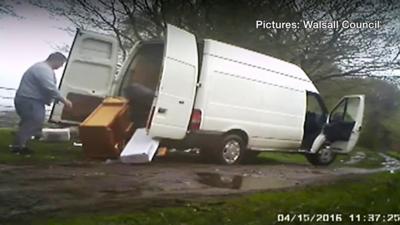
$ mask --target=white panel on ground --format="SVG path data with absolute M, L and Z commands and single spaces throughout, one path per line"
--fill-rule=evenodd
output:
M 43 128 L 42 131 L 40 140 L 43 141 L 52 141 L 56 142 L 58 141 L 60 142 L 65 141 L 69 141 L 71 137 L 69 128 Z
M 124 163 L 146 163 L 151 161 L 154 156 L 160 142 L 151 138 L 146 133 L 145 127 L 141 129 L 137 129 L 134 134 L 125 147 L 120 155 L 121 161 Z

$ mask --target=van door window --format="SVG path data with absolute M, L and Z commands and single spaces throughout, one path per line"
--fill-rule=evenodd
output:
M 357 116 L 358 108 L 359 108 L 360 100 L 356 98 L 345 98 L 331 113 L 329 119 L 329 124 L 325 127 L 324 132 L 327 138 L 330 142 L 339 141 L 348 141 L 350 137 L 352 131 L 355 124 L 355 120 Z
M 345 103 L 345 99 L 341 104 L 336 107 L 332 112 L 329 121 L 330 123 L 335 122 L 340 122 L 344 121 L 345 113 L 345 108 L 346 104 Z
M 356 119 L 359 105 L 359 100 L 355 98 L 351 98 L 347 99 L 347 105 L 345 113 L 344 121 L 346 122 L 350 122 L 354 123 Z

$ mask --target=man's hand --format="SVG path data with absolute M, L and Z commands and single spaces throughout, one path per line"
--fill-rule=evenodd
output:
M 67 99 L 64 99 L 63 103 L 65 106 L 66 107 L 68 108 L 66 109 L 72 109 L 73 106 L 71 101 Z

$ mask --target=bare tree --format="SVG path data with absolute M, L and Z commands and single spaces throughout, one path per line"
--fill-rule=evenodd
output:
M 159 23 L 160 21 L 155 22 L 154 15 L 157 14 L 153 11 L 160 4 L 156 1 L 151 4 L 146 1 L 108 0 L 95 0 L 91 1 L 83 0 L 59 0 L 55 1 L 39 0 L 29 0 L 32 4 L 49 10 L 53 15 L 65 17 L 71 21 L 76 28 L 93 30 L 100 33 L 111 34 L 115 35 L 121 48 L 122 60 L 126 58 L 127 52 L 137 40 L 150 39 L 158 37 L 163 33 L 164 24 Z M 63 28 L 68 32 L 73 33 L 75 29 L 67 28 Z M 159 24 L 160 27 L 154 26 Z M 149 20 L 153 17 L 153 21 Z
M 236 33 L 228 30 L 226 39 L 233 43 L 242 41 L 243 46 L 292 62 L 302 67 L 312 79 L 316 82 L 342 77 L 367 76 L 378 77 L 392 80 L 398 78 L 394 70 L 399 69 L 399 49 L 400 39 L 398 35 L 399 25 L 399 5 L 393 2 L 369 0 L 365 1 L 353 0 L 343 1 L 339 0 L 327 1 L 310 0 L 306 1 L 287 0 L 277 1 L 255 1 L 248 1 L 247 14 L 239 4 L 235 7 L 231 4 L 230 13 L 236 11 L 235 16 L 241 18 L 240 22 L 236 22 L 231 26 L 236 26 Z M 302 26 L 303 21 L 310 21 L 341 22 L 346 20 L 352 22 L 369 22 L 380 21 L 381 29 L 353 29 L 340 26 L 332 28 L 322 29 L 309 28 Z M 254 22 L 258 19 L 277 22 L 289 22 L 299 24 L 296 28 L 255 29 Z M 227 25 L 219 25 L 215 30 L 220 30 L 230 26 L 228 22 Z M 219 14 L 214 11 L 214 15 Z
M 337 0 L 327 1 L 311 0 L 307 1 L 289 0 L 276 1 L 270 0 L 240 0 L 230 1 L 194 0 L 190 1 L 166 0 L 60 0 L 56 1 L 30 0 L 35 4 L 47 8 L 53 13 L 69 18 L 77 27 L 93 29 L 102 32 L 115 34 L 123 50 L 123 58 L 126 58 L 126 52 L 135 41 L 160 38 L 167 22 L 171 23 L 195 33 L 198 38 L 213 38 L 251 49 L 289 61 L 299 65 L 317 82 L 341 77 L 368 76 L 392 80 L 396 80 L 397 76 L 394 71 L 400 69 L 399 57 L 400 53 L 400 39 L 398 35 L 399 25 L 399 4 L 388 0 L 377 1 L 373 0 Z M 355 29 L 345 28 L 341 26 L 328 29 L 313 29 L 302 26 L 302 21 L 323 21 L 332 22 L 345 20 L 356 22 L 365 22 L 380 21 L 381 29 Z M 299 23 L 298 28 L 282 29 L 255 29 L 255 23 L 257 19 L 279 22 L 290 22 Z
M 394 78 L 393 74 L 387 74 L 392 70 L 399 69 L 400 39 L 397 34 L 399 26 L 398 14 L 399 10 L 399 5 L 389 1 L 361 1 L 354 0 L 350 1 L 330 1 L 325 4 L 320 4 L 316 1 L 307 1 L 303 8 L 310 4 L 318 5 L 313 10 L 305 11 L 305 19 L 312 20 L 335 21 L 366 22 L 370 22 L 379 21 L 381 28 L 365 28 L 359 29 L 345 28 L 341 26 L 326 30 L 321 37 L 321 31 L 317 31 L 312 29 L 303 29 L 304 35 L 301 36 L 308 39 L 299 42 L 305 43 L 306 47 L 302 49 L 302 59 L 300 63 L 317 82 L 337 77 L 356 76 L 378 76 Z M 321 71 L 321 65 L 325 64 L 330 61 L 340 70 Z
M 4 0 L 0 0 L 0 16 L 5 15 L 9 15 L 17 17 L 19 16 L 15 13 L 12 5 L 11 2 Z

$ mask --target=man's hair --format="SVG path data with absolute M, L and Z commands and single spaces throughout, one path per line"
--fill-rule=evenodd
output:
M 50 54 L 46 60 L 47 61 L 60 61 L 64 62 L 68 59 L 61 53 L 59 52 L 55 52 L 51 54 Z

